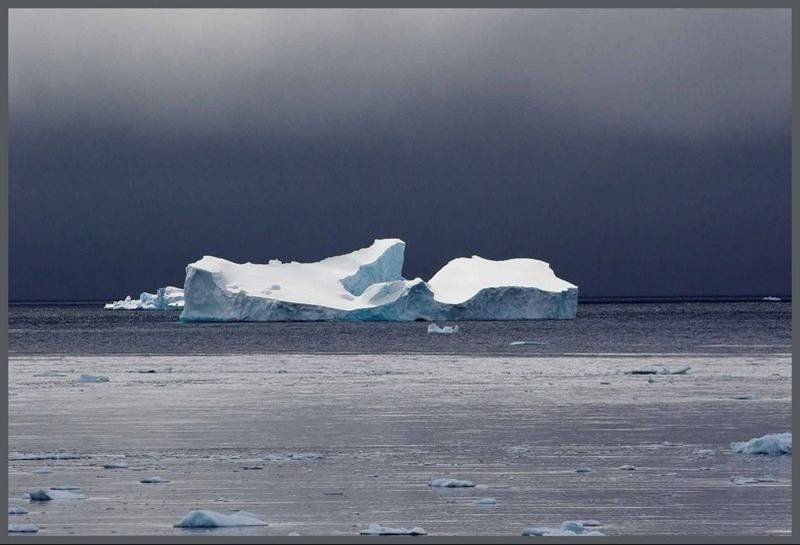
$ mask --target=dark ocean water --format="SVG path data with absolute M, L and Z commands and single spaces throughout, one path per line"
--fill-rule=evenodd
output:
M 9 310 L 9 351 L 11 355 L 40 354 L 100 355 L 105 354 L 252 354 L 275 353 L 341 353 L 374 354 L 397 353 L 496 355 L 643 353 L 665 354 L 750 353 L 790 352 L 791 340 L 791 304 L 787 302 L 727 302 L 721 303 L 665 303 L 580 304 L 576 320 L 485 322 L 461 322 L 458 335 L 435 335 L 427 333 L 427 323 L 414 322 L 408 323 L 181 323 L 176 311 L 108 311 L 97 305 L 31 306 L 11 306 Z

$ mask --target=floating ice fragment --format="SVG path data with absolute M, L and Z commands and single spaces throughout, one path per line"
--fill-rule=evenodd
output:
M 736 485 L 744 485 L 764 483 L 768 483 L 777 482 L 776 478 L 768 477 L 763 477 L 759 478 L 735 476 L 736 477 L 731 477 L 731 482 Z
M 30 501 L 72 500 L 86 499 L 85 495 L 66 490 L 60 490 L 53 488 L 47 489 L 39 489 L 29 493 L 29 497 Z
M 474 482 L 467 480 L 461 480 L 449 478 L 438 478 L 430 481 L 428 486 L 433 487 L 453 488 L 468 487 L 475 487 Z
M 792 451 L 792 433 L 790 432 L 775 434 L 769 434 L 743 442 L 735 442 L 731 443 L 731 447 L 736 453 L 754 455 L 776 456 L 785 455 L 791 455 Z
M 238 511 L 226 514 L 208 510 L 193 510 L 176 524 L 173 527 L 186 528 L 208 528 L 229 527 L 252 526 L 265 526 L 268 524 L 255 515 L 245 511 Z
M 31 524 L 8 524 L 8 533 L 36 533 L 40 530 L 35 524 Z
M 67 452 L 48 452 L 26 453 L 13 452 L 9 454 L 9 460 L 13 461 L 32 460 L 74 460 L 84 458 L 88 458 L 90 456 Z
M 113 461 L 115 462 L 110 462 L 103 465 L 104 470 L 105 469 L 126 469 L 129 467 L 127 462 L 121 461 Z
M 458 333 L 459 329 L 458 325 L 452 326 L 447 326 L 441 327 L 436 324 L 437 323 L 433 323 L 428 326 L 427 331 L 430 334 L 449 334 Z
M 782 299 L 778 297 L 772 296 L 765 296 L 767 297 L 763 297 L 762 300 L 768 302 L 778 302 L 782 301 Z
M 182 309 L 184 305 L 184 289 L 172 286 L 168 286 L 163 288 L 159 288 L 155 294 L 146 292 L 142 292 L 137 300 L 128 295 L 124 300 L 115 301 L 104 305 L 104 308 L 110 310 L 161 310 Z
M 422 527 L 404 528 L 395 528 L 383 526 L 377 523 L 371 523 L 368 528 L 361 530 L 360 535 L 380 536 L 395 535 L 408 535 L 412 536 L 427 535 L 427 533 Z
M 169 483 L 170 481 L 166 479 L 162 478 L 158 476 L 153 476 L 151 477 L 144 478 L 139 481 L 139 482 L 145 484 L 154 484 Z
M 495 498 L 487 497 L 485 498 L 481 498 L 475 501 L 476 505 L 487 506 L 492 506 L 497 504 L 497 502 Z
M 109 382 L 109 377 L 102 375 L 96 375 L 82 374 L 77 382 L 86 383 L 100 383 Z
M 676 369 L 671 369 L 666 367 L 656 368 L 652 367 L 635 369 L 625 372 L 625 374 L 632 375 L 684 375 L 691 369 L 690 365 Z
M 586 466 L 581 466 L 575 469 L 576 474 L 577 473 L 588 473 L 592 472 L 592 469 Z
M 322 459 L 324 455 L 312 452 L 308 452 L 304 453 L 298 453 L 276 454 L 268 454 L 264 456 L 263 460 L 269 462 L 292 461 L 304 461 Z
M 587 530 L 581 522 L 575 521 L 565 521 L 560 528 L 538 527 L 525 528 L 522 532 L 522 536 L 602 536 L 605 535 L 598 531 Z
M 634 466 L 629 464 L 624 464 L 618 468 L 619 470 L 628 471 L 634 471 L 638 469 Z
M 25 508 L 16 506 L 9 506 L 8 509 L 8 515 L 21 515 L 28 514 L 28 512 Z
M 31 474 L 48 474 L 52 473 L 52 469 L 48 467 L 41 467 L 43 468 L 39 468 L 32 470 Z

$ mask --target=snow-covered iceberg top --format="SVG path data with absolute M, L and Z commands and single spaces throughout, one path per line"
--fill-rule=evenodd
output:
M 184 305 L 184 289 L 172 286 L 168 286 L 163 288 L 159 288 L 155 294 L 144 292 L 141 293 L 139 299 L 133 299 L 129 295 L 123 300 L 115 301 L 104 306 L 105 309 L 116 310 L 163 310 L 182 309 Z
M 532 259 L 489 260 L 478 257 L 456 259 L 447 264 L 427 283 L 420 279 L 406 280 L 402 275 L 405 243 L 398 239 L 377 239 L 369 247 L 312 263 L 283 262 L 271 259 L 267 264 L 236 263 L 208 255 L 187 266 L 184 288 L 185 304 L 181 319 L 187 321 L 389 320 L 394 321 L 421 320 L 474 320 L 574 318 L 577 307 L 577 287 L 558 278 L 547 263 Z

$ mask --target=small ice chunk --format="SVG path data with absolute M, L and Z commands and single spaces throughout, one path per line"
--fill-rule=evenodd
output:
M 739 400 L 752 400 L 756 399 L 756 396 L 752 394 L 742 394 L 734 396 L 733 395 L 732 399 Z
M 731 477 L 731 482 L 736 485 L 744 485 L 764 483 L 768 483 L 777 482 L 776 478 L 768 477 L 761 477 L 761 478 L 734 476 L 736 477 Z
M 453 488 L 470 487 L 475 487 L 474 482 L 467 480 L 461 480 L 449 478 L 438 478 L 430 481 L 428 486 L 433 487 Z
M 602 526 L 602 523 L 597 520 L 593 519 L 588 519 L 590 520 L 583 520 L 579 522 L 585 527 L 598 527 Z
M 48 467 L 41 467 L 43 468 L 39 468 L 32 470 L 32 474 L 48 474 L 52 473 L 52 469 Z
M 21 515 L 28 514 L 28 510 L 22 507 L 16 506 L 9 506 L 8 509 L 8 515 Z
M 114 461 L 104 464 L 103 467 L 105 469 L 126 469 L 129 467 L 127 462 L 121 461 Z
M 548 344 L 546 342 L 534 341 L 514 341 L 509 343 L 511 347 L 512 346 L 531 345 L 544 345 Z
M 493 506 L 497 504 L 497 502 L 495 498 L 487 497 L 485 498 L 481 498 L 475 501 L 476 505 L 487 506 Z
M 377 523 L 371 523 L 369 527 L 360 531 L 360 535 L 377 536 L 400 535 L 407 535 L 412 536 L 427 535 L 427 533 L 422 527 L 404 528 L 396 528 L 384 526 Z
M 656 368 L 652 367 L 635 369 L 625 372 L 625 374 L 632 375 L 684 375 L 691 369 L 690 365 L 676 369 L 671 369 L 666 367 Z
M 36 533 L 40 530 L 37 525 L 28 523 L 29 524 L 8 524 L 8 533 Z
M 693 456 L 697 457 L 698 458 L 707 458 L 712 457 L 715 455 L 715 451 L 712 449 L 695 449 L 693 452 Z
M 47 489 L 40 489 L 30 492 L 29 495 L 30 501 L 72 500 L 86 499 L 85 495 L 66 490 L 60 490 L 52 488 Z
M 629 464 L 624 464 L 618 468 L 619 470 L 628 471 L 634 471 L 638 469 L 634 466 Z
M 173 526 L 180 528 L 209 528 L 228 527 L 251 526 L 265 526 L 268 525 L 255 514 L 244 511 L 237 511 L 230 513 L 221 513 L 209 510 L 193 510 Z
M 96 375 L 82 374 L 78 380 L 78 382 L 83 383 L 100 383 L 109 382 L 109 377 L 102 375 Z
M 50 490 L 62 491 L 69 491 L 80 490 L 80 487 L 73 485 L 69 484 L 67 485 L 62 485 L 52 486 L 51 485 Z
M 287 535 L 291 537 L 296 537 L 301 535 L 297 532 L 293 531 L 288 534 Z
M 458 333 L 459 329 L 458 325 L 452 326 L 448 326 L 440 327 L 435 323 L 431 323 L 426 330 L 430 334 L 449 334 Z
M 592 469 L 586 466 L 581 466 L 575 469 L 576 474 L 577 473 L 588 473 L 592 472 Z
M 736 453 L 743 454 L 772 456 L 791 455 L 792 451 L 792 433 L 790 432 L 775 434 L 769 434 L 743 442 L 735 442 L 731 443 L 731 447 Z
M 324 458 L 322 454 L 311 452 L 306 452 L 304 453 L 271 454 L 264 455 L 263 460 L 269 462 L 292 461 L 306 461 L 320 459 Z
M 169 483 L 170 481 L 166 479 L 162 478 L 158 476 L 153 476 L 151 477 L 144 478 L 139 481 L 139 482 L 145 484 L 154 484 Z

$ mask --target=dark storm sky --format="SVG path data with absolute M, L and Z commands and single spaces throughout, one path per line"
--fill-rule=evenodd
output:
M 790 159 L 791 125 L 790 14 L 788 10 L 400 11 L 11 10 L 10 19 L 10 291 L 12 299 L 109 299 L 182 282 L 185 265 L 207 253 L 236 261 L 313 260 L 366 245 L 377 237 L 401 237 L 407 242 L 405 276 L 427 278 L 453 257 L 476 254 L 495 259 L 525 256 L 548 260 L 559 276 L 579 285 L 584 296 L 785 294 L 790 292 Z

